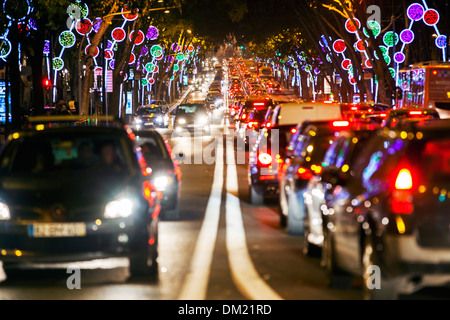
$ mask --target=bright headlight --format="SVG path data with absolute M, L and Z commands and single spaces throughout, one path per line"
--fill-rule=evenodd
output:
M 161 177 L 156 177 L 153 182 L 155 187 L 157 190 L 158 191 L 162 191 L 166 190 L 166 189 L 169 184 L 169 178 L 166 176 L 159 176 Z
M 186 120 L 184 119 L 179 119 L 178 122 L 180 124 L 186 124 Z
M 157 116 L 155 120 L 157 121 L 155 122 L 162 122 L 163 121 L 163 117 L 161 116 Z
M 141 124 L 143 122 L 142 119 L 138 118 L 136 119 L 135 120 L 136 125 L 137 124 Z
M 206 124 L 208 119 L 207 118 L 207 117 L 202 116 L 204 117 L 199 117 L 197 120 L 199 124 Z
M 133 204 L 131 200 L 129 199 L 121 199 L 117 200 L 114 200 L 108 203 L 105 208 L 104 214 L 105 218 L 113 219 L 116 218 L 124 218 L 128 217 L 132 214 Z
M 0 220 L 9 220 L 11 218 L 10 213 L 9 207 L 4 203 L 0 202 Z

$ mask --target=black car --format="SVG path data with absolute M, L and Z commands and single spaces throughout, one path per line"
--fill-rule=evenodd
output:
M 6 269 L 27 262 L 68 262 L 113 257 L 127 257 L 130 261 L 130 274 L 143 275 L 157 272 L 158 217 L 160 209 L 158 192 L 148 178 L 151 169 L 147 167 L 138 147 L 134 144 L 132 130 L 125 130 L 123 126 L 111 127 L 85 125 L 96 121 L 80 120 L 70 126 L 42 123 L 30 119 L 33 129 L 12 133 L 0 155 L 0 259 Z
M 140 133 L 138 133 L 139 143 L 145 160 L 152 170 L 150 180 L 158 191 L 162 192 L 160 219 L 171 220 L 178 220 L 180 217 L 179 203 L 180 199 L 181 177 L 181 171 L 178 162 L 174 157 L 172 153 L 172 148 L 159 132 L 153 130 Z
M 354 276 L 369 281 L 374 265 L 377 269 L 378 290 L 364 284 L 363 288 L 367 298 L 396 299 L 401 294 L 410 294 L 428 285 L 437 286 L 446 284 L 450 271 L 450 224 L 448 191 L 450 187 L 450 119 L 441 120 L 404 121 L 400 128 L 393 129 L 383 128 L 368 141 L 348 174 L 353 176 L 350 180 L 343 177 L 327 200 L 324 208 L 327 212 L 324 231 L 324 244 L 322 250 L 322 263 L 326 268 L 330 284 L 350 282 Z
M 201 130 L 204 132 L 210 132 L 210 115 L 209 108 L 203 103 L 197 103 L 194 102 L 190 103 L 184 103 L 179 105 L 175 111 L 174 128 L 175 131 L 190 130 Z
M 380 126 L 373 127 L 369 124 L 362 127 L 355 122 L 348 129 L 341 132 L 328 149 L 323 159 L 322 164 L 323 169 L 320 174 L 312 176 L 309 181 L 303 196 L 305 207 L 304 236 L 304 244 L 303 249 L 305 254 L 311 256 L 320 256 L 323 245 L 323 223 L 326 219 L 327 211 L 323 210 L 327 198 L 344 179 L 348 180 L 353 178 L 351 174 L 353 166 L 360 156 L 362 149 L 366 143 L 380 128 Z
M 249 157 L 249 169 L 248 173 L 249 193 L 250 203 L 254 205 L 261 205 L 266 197 L 274 197 L 278 195 L 278 183 L 277 176 L 280 165 L 285 157 L 286 147 L 292 133 L 290 126 L 280 126 L 269 135 L 266 127 L 261 131 L 255 143 L 250 144 Z
M 169 128 L 169 116 L 164 107 L 157 105 L 148 105 L 146 106 L 142 106 L 137 109 L 134 115 L 133 128 L 137 130 L 142 130 L 156 128 Z

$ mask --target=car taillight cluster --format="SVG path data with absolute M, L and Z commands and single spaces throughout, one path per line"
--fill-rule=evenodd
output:
M 258 160 L 261 165 L 270 165 L 272 162 L 272 156 L 270 154 L 266 153 L 260 153 L 258 156 Z

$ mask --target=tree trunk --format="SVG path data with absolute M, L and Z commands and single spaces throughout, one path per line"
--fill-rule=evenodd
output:
M 44 77 L 43 68 L 43 60 L 44 58 L 43 49 L 45 41 L 44 37 L 37 36 L 39 40 L 37 42 L 41 43 L 34 48 L 34 54 L 29 56 L 30 65 L 32 70 L 32 84 L 33 88 L 32 97 L 32 103 L 33 109 L 34 114 L 44 114 L 44 94 L 43 81 Z

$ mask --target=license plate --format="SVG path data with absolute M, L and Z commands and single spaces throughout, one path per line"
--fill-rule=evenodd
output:
M 29 236 L 37 238 L 62 237 L 82 237 L 86 235 L 86 227 L 85 223 L 38 223 L 29 226 Z
M 153 125 L 153 122 L 149 122 L 145 123 L 146 126 L 150 126 Z

